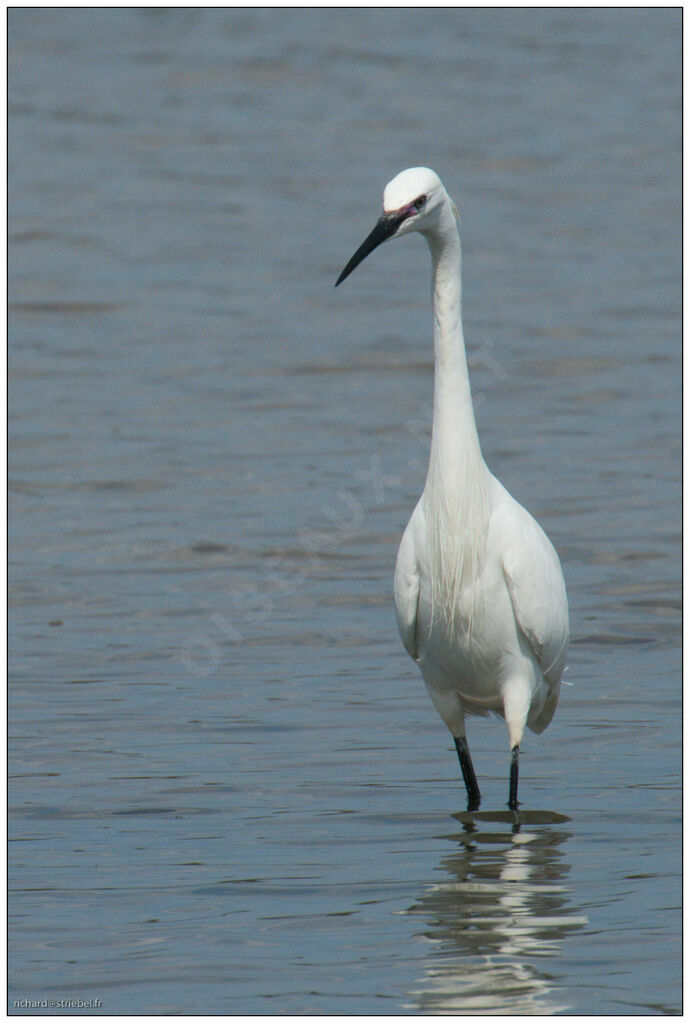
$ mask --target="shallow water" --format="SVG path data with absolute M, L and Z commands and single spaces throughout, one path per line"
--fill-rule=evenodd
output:
M 179 9 L 13 9 L 10 13 L 10 1011 L 18 999 L 100 999 L 100 1013 L 676 1013 L 680 1011 L 680 11 L 667 10 L 274 11 Z M 452 744 L 398 640 L 390 589 L 397 542 L 424 482 L 432 381 L 427 256 L 419 240 L 382 249 L 335 293 L 334 278 L 376 219 L 383 185 L 398 169 L 419 162 L 436 167 L 462 213 L 465 321 L 479 431 L 488 465 L 547 529 L 562 557 L 571 606 L 572 647 L 560 709 L 547 732 L 524 743 L 519 821 L 506 811 L 508 751 L 502 722 L 471 721 L 468 735 L 484 798 L 481 812 L 468 815 Z

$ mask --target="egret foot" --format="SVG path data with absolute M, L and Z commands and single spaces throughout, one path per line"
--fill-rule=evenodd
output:
M 519 745 L 515 745 L 512 749 L 510 776 L 509 800 L 508 805 L 510 809 L 517 810 L 519 804 L 517 799 L 518 783 L 519 749 Z
M 466 738 L 464 736 L 460 738 L 454 737 L 455 744 L 458 755 L 463 777 L 467 792 L 468 801 L 467 810 L 473 811 L 478 809 L 481 801 L 481 796 L 471 758 Z

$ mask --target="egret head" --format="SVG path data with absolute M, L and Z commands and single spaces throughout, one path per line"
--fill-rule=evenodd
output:
M 383 200 L 383 213 L 376 225 L 345 267 L 336 282 L 337 287 L 371 251 L 388 239 L 417 231 L 421 232 L 430 231 L 437 225 L 442 208 L 448 204 L 456 211 L 438 175 L 431 169 L 424 167 L 416 167 L 403 170 L 385 186 Z

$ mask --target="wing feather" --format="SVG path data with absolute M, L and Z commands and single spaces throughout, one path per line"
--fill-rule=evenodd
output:
M 566 662 L 569 638 L 568 603 L 561 565 L 554 547 L 539 525 L 523 507 L 510 498 L 510 504 L 503 503 L 497 524 L 501 538 L 503 571 L 518 626 L 530 645 L 539 664 L 543 676 L 552 687 L 557 687 Z
M 420 505 L 418 505 L 406 528 L 402 538 L 397 556 L 394 579 L 394 594 L 397 622 L 403 645 L 412 659 L 417 660 L 419 655 L 417 635 L 420 582 L 419 560 L 415 539 L 419 536 L 418 517 L 422 514 Z

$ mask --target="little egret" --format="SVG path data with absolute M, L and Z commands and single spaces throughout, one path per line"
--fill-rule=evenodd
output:
M 434 332 L 434 402 L 430 458 L 424 489 L 404 533 L 397 556 L 394 583 L 395 606 L 402 643 L 420 669 L 434 705 L 454 739 L 471 810 L 478 809 L 481 797 L 466 737 L 466 716 L 494 713 L 506 719 L 511 755 L 508 807 L 517 809 L 519 751 L 526 725 L 538 734 L 549 724 L 556 708 L 569 640 L 567 596 L 559 559 L 549 539 L 531 515 L 515 500 L 489 470 L 482 455 L 474 416 L 461 318 L 461 254 L 457 210 L 436 173 L 425 167 L 404 169 L 384 189 L 382 217 L 339 275 L 336 287 L 382 242 L 418 231 L 425 237 L 431 253 Z

